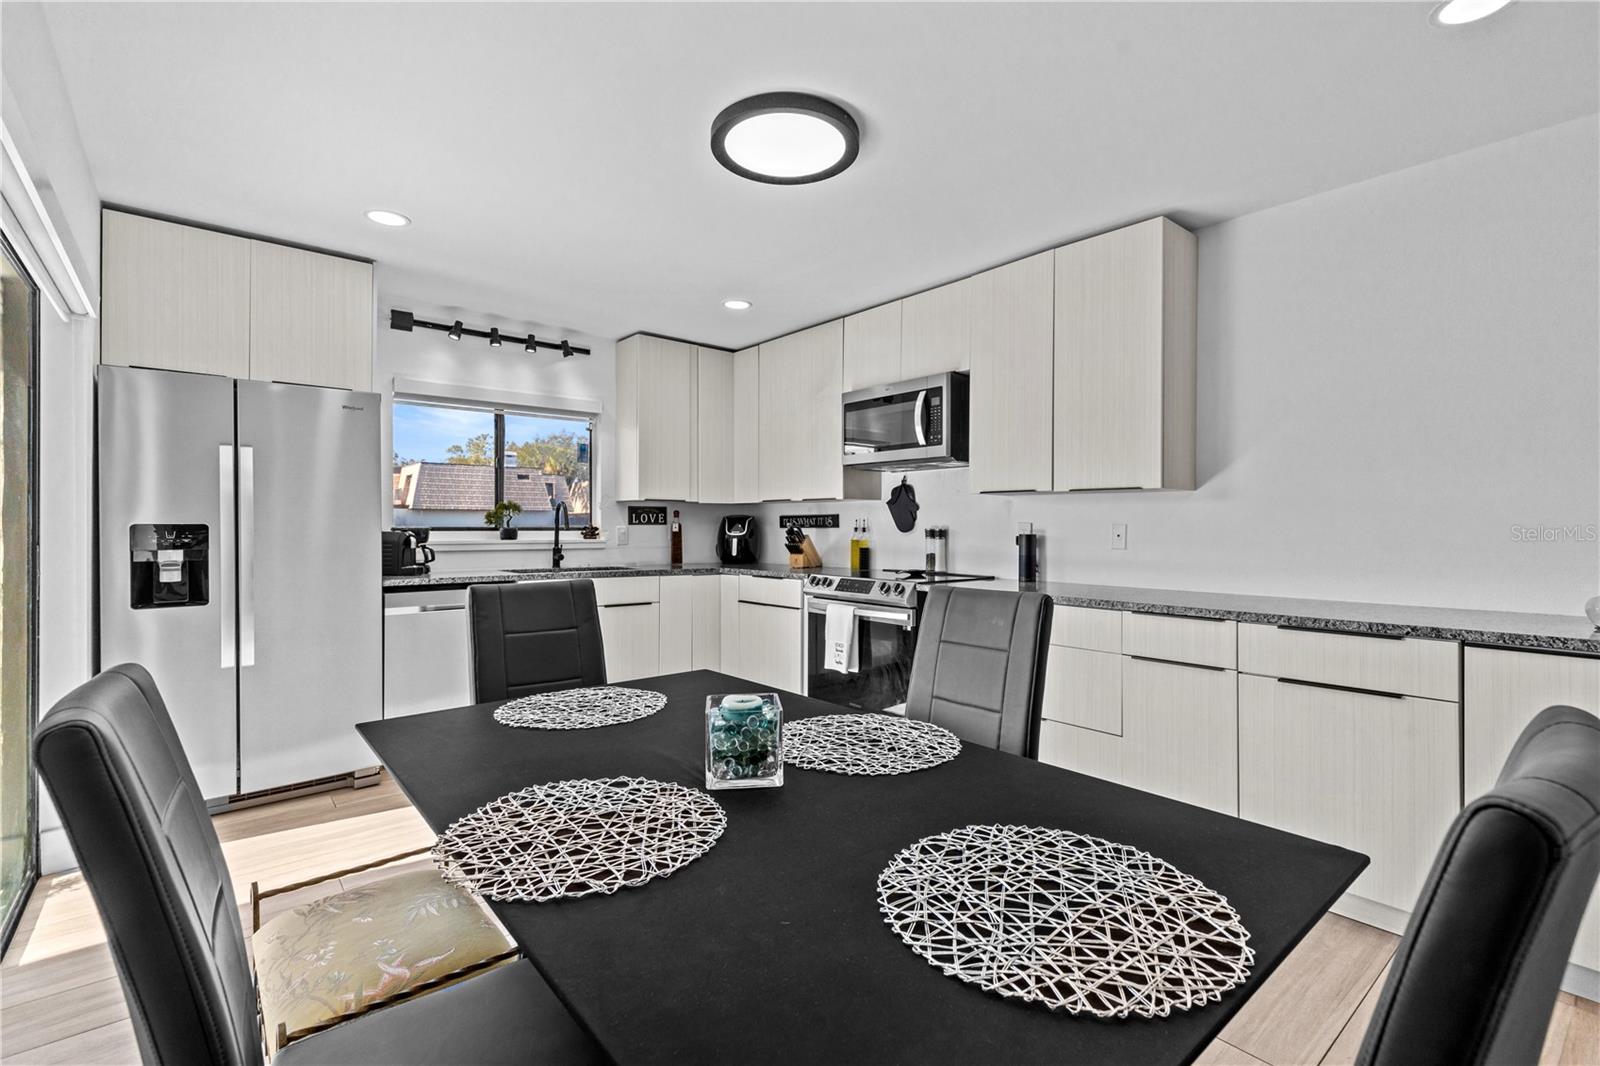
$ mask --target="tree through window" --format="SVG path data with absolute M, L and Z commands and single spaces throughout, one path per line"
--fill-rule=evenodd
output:
M 587 414 L 526 411 L 397 400 L 393 405 L 393 483 L 395 526 L 486 529 L 483 514 L 504 499 L 522 507 L 515 524 L 520 528 L 553 528 L 558 505 L 565 503 L 571 527 L 592 524 L 591 460 L 593 444 L 593 419 Z

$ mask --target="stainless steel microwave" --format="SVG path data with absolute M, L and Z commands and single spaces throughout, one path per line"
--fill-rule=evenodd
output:
M 848 466 L 866 469 L 895 470 L 964 465 L 968 462 L 968 375 L 963 372 L 950 372 L 888 385 L 864 388 L 843 394 L 843 463 Z

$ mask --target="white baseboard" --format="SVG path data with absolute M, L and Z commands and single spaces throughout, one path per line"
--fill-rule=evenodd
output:
M 1411 914 L 1383 904 L 1347 893 L 1335 903 L 1331 910 L 1353 920 L 1400 935 L 1404 933 Z M 1563 991 L 1591 1001 L 1600 1001 L 1600 971 L 1573 963 L 1568 963 L 1561 987 Z

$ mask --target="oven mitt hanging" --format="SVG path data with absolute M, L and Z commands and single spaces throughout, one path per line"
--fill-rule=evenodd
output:
M 909 532 L 914 528 L 919 507 L 913 487 L 903 479 L 891 492 L 887 505 L 896 527 L 901 532 Z

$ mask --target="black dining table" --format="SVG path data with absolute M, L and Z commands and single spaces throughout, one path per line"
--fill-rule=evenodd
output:
M 1192 1061 L 1363 870 L 1368 860 L 1356 852 L 1020 757 L 965 744 L 958 758 L 931 769 L 894 776 L 851 776 L 786 768 L 783 787 L 712 792 L 727 814 L 727 829 L 709 852 L 668 876 L 610 894 L 537 903 L 491 903 L 492 910 L 577 1020 L 616 1062 L 1176 1064 Z M 877 902 L 876 879 L 897 852 L 926 836 L 968 825 L 998 823 L 1059 828 L 1131 845 L 1162 858 L 1226 896 L 1240 914 L 1256 956 L 1250 979 L 1214 1003 L 1161 1018 L 1113 1020 L 1064 1013 L 994 994 L 945 975 L 912 951 L 886 924 Z M 520 729 L 497 724 L 491 703 L 361 724 L 359 730 L 435 832 L 501 794 L 563 779 L 637 776 L 704 787 L 704 707 L 707 694 L 768 690 L 751 682 L 707 670 L 626 682 L 668 696 L 660 713 L 627 724 L 579 730 Z M 782 691 L 785 720 L 841 711 L 833 705 Z

